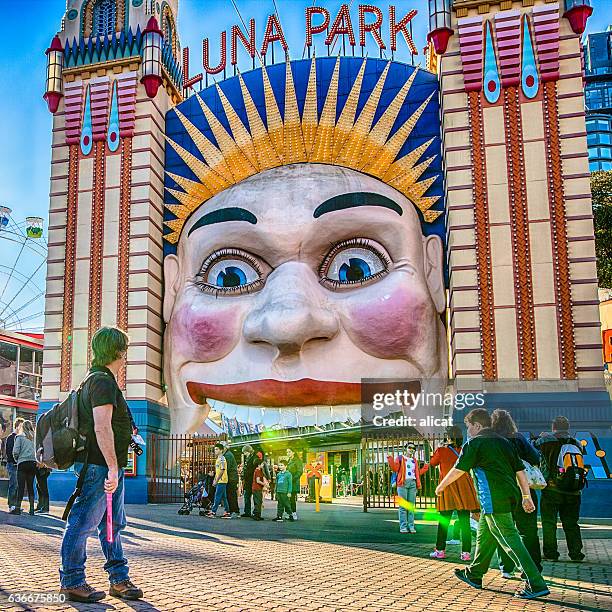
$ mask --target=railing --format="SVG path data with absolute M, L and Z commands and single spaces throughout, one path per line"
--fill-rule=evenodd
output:
M 148 441 L 149 461 L 148 473 L 150 474 L 148 493 L 149 503 L 181 503 L 184 499 L 184 493 L 213 469 L 215 461 L 213 447 L 222 438 L 215 436 L 194 436 L 190 435 L 174 436 L 159 436 L 152 434 Z
M 431 456 L 436 449 L 445 443 L 445 436 L 430 436 L 422 437 L 414 434 L 414 430 L 405 430 L 398 429 L 391 432 L 369 432 L 362 437 L 363 508 L 365 513 L 370 508 L 392 508 L 397 507 L 396 498 L 396 487 L 392 480 L 392 472 L 387 461 L 388 455 L 396 456 L 400 454 L 405 454 L 405 445 L 410 442 L 414 443 L 417 449 L 415 456 L 419 464 L 428 463 Z M 435 506 L 435 489 L 438 483 L 438 469 L 430 468 L 421 477 L 421 487 L 418 491 L 415 506 L 419 509 L 425 509 Z

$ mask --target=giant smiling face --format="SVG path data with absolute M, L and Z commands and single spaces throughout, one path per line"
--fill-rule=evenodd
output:
M 164 341 L 164 371 L 174 433 L 194 432 L 206 418 L 210 406 L 230 418 L 254 424 L 294 426 L 360 419 L 360 379 L 365 378 L 394 378 L 444 381 L 448 372 L 445 332 L 440 316 L 445 307 L 442 242 L 438 236 L 424 237 L 416 209 L 406 197 L 377 179 L 349 169 L 329 165 L 304 163 L 280 167 L 255 175 L 213 197 L 190 217 L 183 229 L 176 254 L 165 257 L 164 317 L 167 324 Z

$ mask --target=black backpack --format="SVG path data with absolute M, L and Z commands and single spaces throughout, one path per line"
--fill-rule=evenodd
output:
M 84 479 L 88 466 L 88 443 L 87 432 L 81 431 L 79 419 L 79 408 L 88 393 L 86 383 L 97 375 L 107 376 L 106 372 L 97 372 L 89 373 L 76 390 L 72 390 L 62 402 L 57 403 L 47 412 L 40 417 L 36 425 L 35 444 L 36 460 L 49 468 L 64 470 L 72 466 L 77 460 L 78 454 L 84 452 L 84 465 L 78 478 L 75 490 L 67 502 L 62 519 L 66 520 L 72 506 L 82 490 Z
M 78 454 L 86 450 L 87 442 L 87 433 L 80 430 L 79 421 L 79 406 L 84 389 L 85 383 L 99 372 L 95 372 L 88 375 L 82 382 L 78 389 L 70 391 L 69 395 L 61 402 L 57 403 L 47 412 L 40 417 L 36 426 L 35 442 L 36 456 L 37 461 L 52 469 L 66 470 L 75 463 Z

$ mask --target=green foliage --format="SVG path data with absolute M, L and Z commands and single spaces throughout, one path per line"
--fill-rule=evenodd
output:
M 598 171 L 591 174 L 591 185 L 596 244 L 597 266 L 599 287 L 612 288 L 612 171 Z

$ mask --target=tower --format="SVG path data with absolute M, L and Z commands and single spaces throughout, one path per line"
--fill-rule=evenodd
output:
M 588 0 L 545 1 L 533 0 L 490 2 L 483 0 L 448 0 L 430 3 L 430 42 L 438 50 L 443 144 L 446 173 L 452 372 L 455 377 L 479 377 L 491 383 L 490 389 L 501 390 L 500 381 L 515 381 L 512 390 L 529 391 L 533 402 L 546 402 L 537 391 L 576 391 L 603 386 L 595 255 L 584 110 L 582 55 L 579 38 L 591 9 Z M 549 417 L 542 406 L 542 421 Z
M 180 46 L 176 28 L 178 0 L 154 2 L 147 0 L 69 0 L 60 31 L 54 38 L 48 50 L 47 84 L 45 98 L 53 115 L 53 133 L 49 225 L 49 252 L 47 281 L 42 412 L 80 383 L 90 363 L 89 347 L 92 335 L 101 325 L 116 325 L 127 331 L 132 341 L 118 381 L 142 434 L 167 431 L 168 426 L 161 375 L 164 118 L 168 109 L 181 100 L 182 73 L 179 64 Z M 146 495 L 146 454 L 137 460 L 135 485 L 128 488 L 133 501 Z

